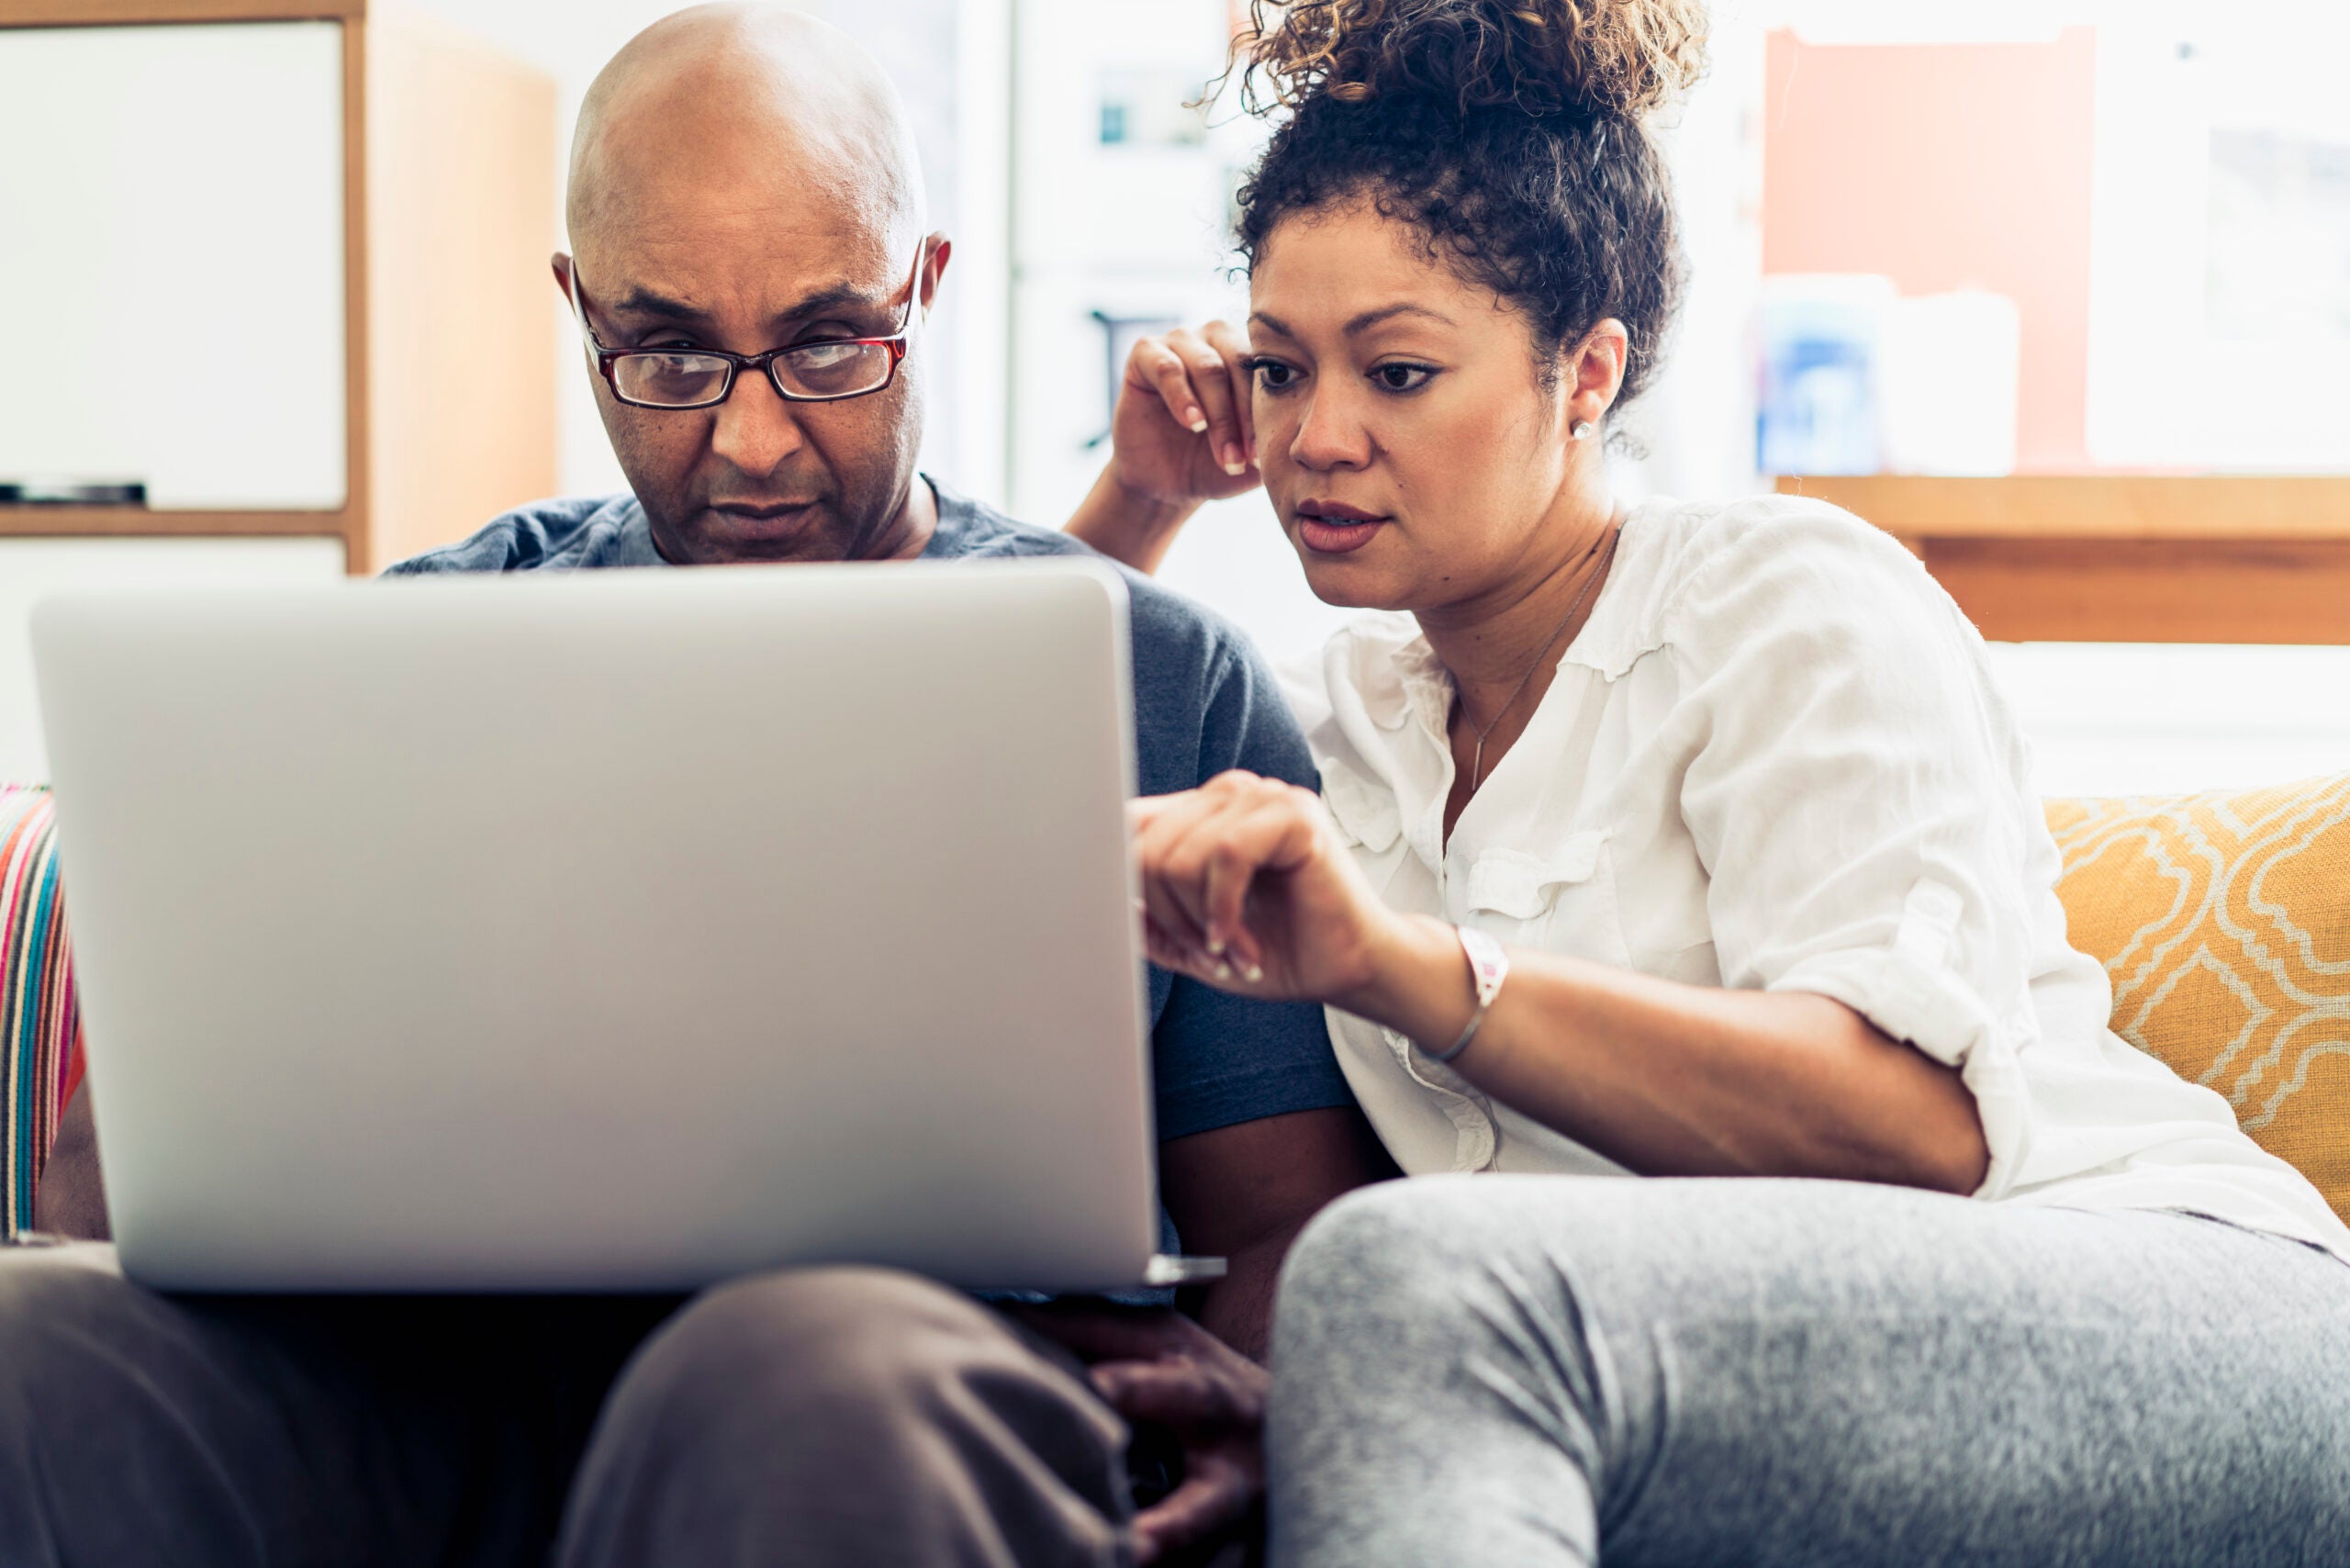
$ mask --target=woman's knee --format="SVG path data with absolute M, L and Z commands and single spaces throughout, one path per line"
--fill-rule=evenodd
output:
M 1494 1244 L 1478 1183 L 1472 1179 L 1430 1178 L 1386 1182 L 1353 1191 L 1328 1205 L 1306 1226 L 1292 1247 L 1282 1273 L 1283 1294 L 1381 1299 L 1421 1288 L 1447 1260 L 1474 1260 Z
M 1431 1178 L 1384 1182 L 1349 1193 L 1326 1208 L 1300 1234 L 1282 1270 L 1276 1312 L 1276 1341 L 1302 1348 L 1305 1339 L 1333 1337 L 1352 1342 L 1408 1331 L 1413 1324 L 1435 1320 L 1458 1322 L 1466 1299 L 1485 1293 L 1514 1244 L 1506 1227 L 1495 1226 L 1480 1182 L 1470 1179 Z

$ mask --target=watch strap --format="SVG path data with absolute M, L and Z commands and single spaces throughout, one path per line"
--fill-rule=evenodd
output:
M 1481 930 L 1463 925 L 1455 928 L 1471 971 L 1474 991 L 1475 1011 L 1461 1034 L 1446 1050 L 1432 1054 L 1432 1059 L 1447 1064 L 1460 1055 L 1473 1040 L 1507 976 L 1509 966 L 1506 951 L 1497 940 Z

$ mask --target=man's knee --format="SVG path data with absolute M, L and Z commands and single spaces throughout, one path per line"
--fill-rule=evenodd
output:
M 118 1360 L 120 1332 L 133 1327 L 151 1300 L 110 1266 L 110 1255 L 101 1249 L 12 1249 L 0 1253 L 0 1423 L 13 1424 L 62 1386 L 70 1386 L 77 1368 L 94 1357 L 110 1366 Z
M 914 1276 L 871 1268 L 824 1268 L 773 1273 L 723 1286 L 697 1299 L 647 1340 L 612 1390 L 574 1486 L 560 1561 L 576 1568 L 649 1562 L 1106 1562 L 1114 1558 L 1123 1512 L 1123 1426 L 1071 1367 L 1036 1350 L 996 1314 L 958 1294 Z
M 731 1428 L 784 1434 L 827 1433 L 834 1442 L 904 1442 L 936 1422 L 972 1383 L 1008 1390 L 1037 1381 L 1077 1383 L 1060 1369 L 1042 1361 L 995 1314 L 959 1293 L 912 1274 L 875 1268 L 829 1267 L 780 1271 L 740 1281 L 707 1292 L 668 1321 L 643 1348 L 612 1393 L 607 1419 L 632 1426 L 650 1423 L 674 1434 L 718 1434 Z
M 122 1413 L 141 1375 L 130 1360 L 147 1298 L 111 1269 L 93 1266 L 70 1251 L 0 1251 L 0 1563 L 52 1562 L 61 1538 L 76 1539 L 123 1505 L 120 1469 L 103 1456 L 123 1451 Z

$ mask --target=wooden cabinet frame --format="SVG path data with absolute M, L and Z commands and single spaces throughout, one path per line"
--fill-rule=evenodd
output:
M 0 0 L 0 28 L 327 20 L 341 24 L 346 498 L 335 510 L 185 510 L 31 505 L 0 507 L 0 537 L 327 536 L 341 539 L 350 572 L 370 573 L 419 543 L 386 534 L 386 520 L 373 515 L 379 493 L 378 421 L 371 419 L 370 200 L 368 71 L 373 0 Z M 554 215 L 555 137 L 554 83 L 515 67 L 506 67 L 532 112 L 544 101 L 544 154 L 520 171 L 513 206 L 519 212 Z M 554 331 L 551 306 L 543 370 L 532 388 L 544 406 L 542 430 L 529 432 L 533 454 L 524 466 L 543 472 L 534 494 L 550 494 L 554 487 Z M 504 498 L 505 506 L 532 498 L 519 494 Z M 486 510 L 464 526 L 488 521 Z
M 342 22 L 344 321 L 345 325 L 346 499 L 340 510 L 155 510 L 127 507 L 21 506 L 0 510 L 0 536 L 334 536 L 342 539 L 351 571 L 371 570 L 366 512 L 369 484 L 367 426 L 366 229 L 364 170 L 364 0 L 0 0 L 0 28 L 118 26 L 242 21 L 328 19 Z
M 1781 478 L 1779 491 L 1819 498 L 1851 510 L 1907 543 L 1988 637 L 1996 640 L 2326 644 L 2350 644 L 2350 476 L 2083 476 L 1963 478 L 1886 476 Z

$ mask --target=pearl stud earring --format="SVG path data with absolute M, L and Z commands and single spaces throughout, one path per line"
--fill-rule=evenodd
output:
M 1572 439 L 1580 442 L 1589 439 L 1595 430 L 1595 424 L 1588 420 L 1579 420 L 1574 423 L 1571 431 Z

